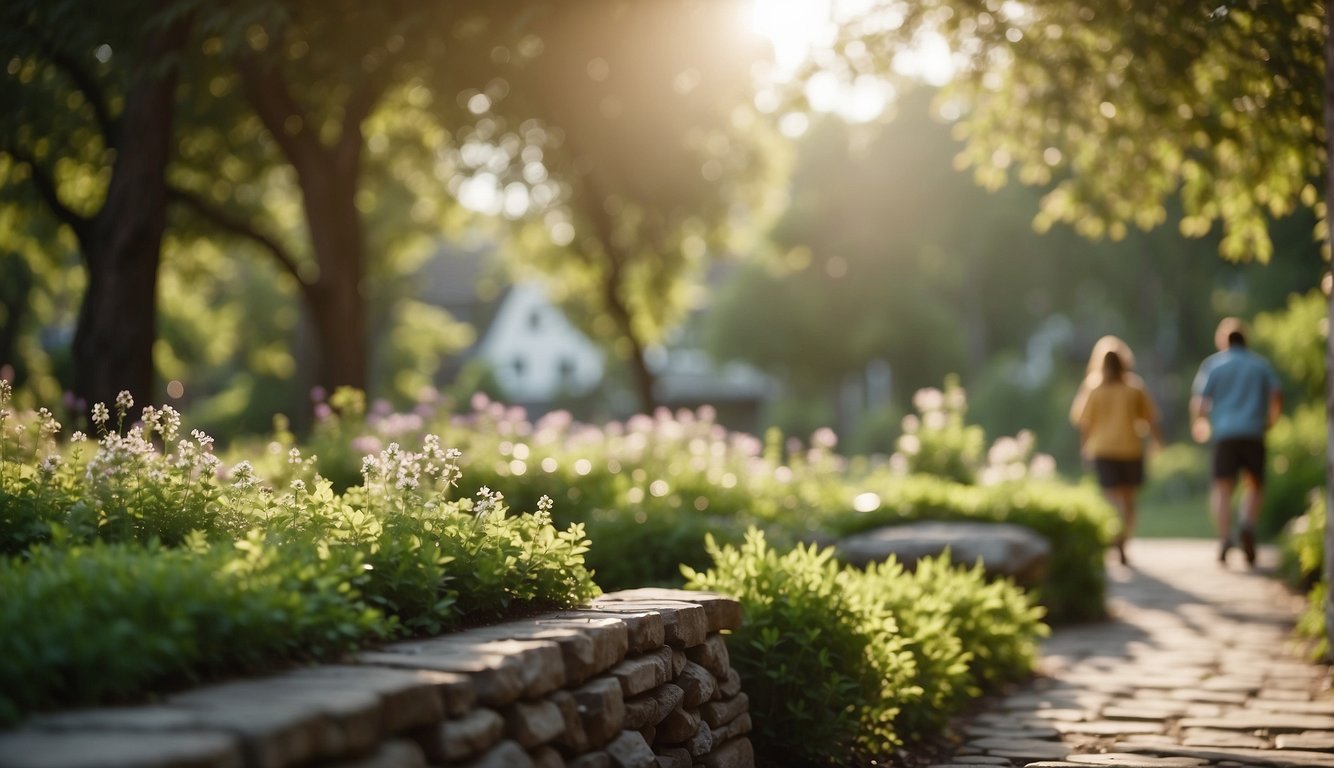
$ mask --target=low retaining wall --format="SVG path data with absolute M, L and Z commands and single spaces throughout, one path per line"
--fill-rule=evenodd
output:
M 145 706 L 70 711 L 35 717 L 18 730 L 0 733 L 0 768 L 279 768 L 317 766 L 344 768 L 422 768 L 426 766 L 466 766 L 470 768 L 748 768 L 753 765 L 748 704 L 720 633 L 740 626 L 740 604 L 715 594 L 643 588 L 605 595 L 587 606 L 360 653 L 348 664 L 322 666 L 193 689 Z

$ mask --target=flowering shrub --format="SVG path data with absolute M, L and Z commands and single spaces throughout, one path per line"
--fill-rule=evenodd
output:
M 1030 431 L 1023 431 L 1013 437 L 1000 437 L 988 448 L 982 427 L 967 424 L 967 395 L 954 376 L 946 380 L 944 389 L 926 388 L 915 393 L 913 401 L 917 413 L 906 416 L 902 422 L 902 433 L 896 444 L 897 451 L 891 458 L 891 466 L 901 474 L 923 474 L 939 476 L 959 483 L 988 485 L 1032 479 L 1050 480 L 1056 476 L 1055 460 L 1049 455 L 1035 453 L 1035 437 Z
M 551 499 L 538 500 L 534 512 L 511 515 L 502 493 L 483 488 L 473 498 L 451 499 L 460 477 L 459 454 L 428 434 L 416 452 L 393 443 L 362 462 L 363 483 L 340 494 L 317 472 L 317 457 L 289 448 L 283 485 L 266 483 L 247 459 L 227 468 L 212 454 L 212 440 L 197 431 L 164 453 L 179 431 L 179 416 L 169 409 L 145 408 L 141 420 L 126 427 L 129 397 L 119 399 L 114 413 L 97 407 L 93 418 L 102 436 L 93 446 L 76 438 L 64 448 L 55 442 L 60 428 L 49 413 L 17 414 L 8 408 L 9 390 L 0 390 L 0 548 L 7 556 L 0 558 L 0 655 L 20 662 L 0 675 L 0 722 L 30 709 L 132 697 L 153 686 L 177 684 L 217 671 L 244 671 L 299 657 L 322 656 L 374 638 L 426 633 L 503 618 L 515 611 L 575 605 L 599 593 L 582 559 L 589 546 L 581 525 L 554 527 Z M 105 639 L 108 624 L 160 652 L 105 658 L 128 644 Z

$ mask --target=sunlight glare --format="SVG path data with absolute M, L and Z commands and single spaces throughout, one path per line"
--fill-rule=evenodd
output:
M 776 66 L 781 70 L 789 72 L 795 70 L 810 53 L 811 49 L 832 35 L 829 0 L 752 0 L 748 21 L 753 31 L 767 39 L 773 45 Z

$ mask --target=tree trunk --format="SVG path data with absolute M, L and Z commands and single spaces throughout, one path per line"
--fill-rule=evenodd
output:
M 647 362 L 645 345 L 635 331 L 631 313 L 622 296 L 622 272 L 619 266 L 624 259 L 609 254 L 610 267 L 604 276 L 603 291 L 606 308 L 630 350 L 626 363 L 630 368 L 633 385 L 642 413 L 652 413 L 658 406 L 656 394 L 656 377 Z M 604 247 L 609 249 L 617 247 L 608 235 L 604 240 Z
M 1326 359 L 1326 399 L 1328 436 L 1327 440 L 1326 509 L 1327 520 L 1324 547 L 1324 578 L 1327 589 L 1324 610 L 1327 640 L 1330 646 L 1329 654 L 1334 655 L 1334 521 L 1329 520 L 1334 517 L 1334 462 L 1334 334 L 1327 334 Z M 1326 70 L 1324 104 L 1324 119 L 1326 134 L 1327 157 L 1334 158 L 1334 35 L 1334 0 L 1325 0 L 1325 50 Z M 1330 172 L 1327 161 L 1325 184 L 1325 201 L 1327 206 L 1334 205 L 1334 173 Z M 1334 327 L 1334 290 L 1328 296 L 1330 325 Z M 1331 217 L 1326 211 L 1326 221 Z
M 144 72 L 128 92 L 121 117 L 117 153 L 105 201 L 80 243 L 88 274 L 88 284 L 81 305 L 73 343 L 74 393 L 87 409 L 99 401 L 110 405 L 122 389 L 131 393 L 137 404 L 148 404 L 153 399 L 153 345 L 156 338 L 156 289 L 167 203 L 165 172 L 169 157 L 177 70 L 173 65 L 163 74 Z M 154 64 L 183 46 L 189 23 L 181 21 L 153 34 L 146 46 L 146 61 Z
M 357 169 L 341 169 L 331 164 L 303 170 L 300 176 L 304 206 L 313 248 L 319 267 L 319 277 L 305 292 L 314 330 L 317 356 L 315 383 L 331 392 L 338 386 L 350 386 L 366 391 L 368 382 L 369 360 L 369 338 L 365 297 L 362 291 L 364 272 L 364 247 L 361 217 L 355 206 Z

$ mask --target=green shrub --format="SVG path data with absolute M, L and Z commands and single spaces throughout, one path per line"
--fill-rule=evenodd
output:
M 1268 467 L 1265 479 L 1263 509 L 1260 521 L 1260 533 L 1267 537 L 1277 534 L 1287 522 L 1300 514 L 1306 507 L 1307 499 L 1312 490 L 1326 483 L 1327 425 L 1326 409 L 1322 402 L 1307 402 L 1299 405 L 1277 421 L 1266 436 Z
M 1297 623 L 1296 634 L 1312 642 L 1312 658 L 1320 660 L 1329 660 L 1330 647 L 1325 615 L 1328 586 L 1324 579 L 1325 540 L 1327 521 L 1327 505 L 1324 487 L 1310 493 L 1308 510 L 1289 527 L 1281 545 L 1281 571 L 1289 583 L 1307 593 L 1307 604 Z
M 755 728 L 753 739 L 759 752 L 778 763 L 841 764 L 859 750 L 883 755 L 901 742 L 893 724 L 905 703 L 921 698 L 922 690 L 913 684 L 914 660 L 887 606 L 868 588 L 870 582 L 835 562 L 832 550 L 800 547 L 782 555 L 767 546 L 762 533 L 751 529 L 741 547 L 719 547 L 710 539 L 707 546 L 715 565 L 705 573 L 686 569 L 687 588 L 717 591 L 737 598 L 743 605 L 745 620 L 728 645 L 733 665 L 745 682 Z
M 926 520 L 976 520 L 1014 523 L 1032 530 L 1047 539 L 1051 546 L 1048 579 L 1037 592 L 1053 623 L 1093 620 L 1104 617 L 1106 584 L 1103 558 L 1105 549 L 1117 529 L 1116 516 L 1095 488 L 1034 480 L 987 486 L 965 485 L 937 477 L 914 475 L 907 476 L 878 474 L 863 479 L 860 487 L 877 499 L 874 508 L 861 511 L 844 506 L 823 519 L 829 529 L 839 535 L 848 535 L 883 526 Z
M 987 583 L 980 568 L 951 568 L 947 557 L 923 560 L 912 574 L 893 561 L 863 570 L 838 565 L 831 550 L 799 546 L 783 554 L 768 546 L 762 533 L 752 528 L 739 548 L 707 542 L 715 564 L 705 573 L 684 567 L 688 587 L 733 595 L 742 603 L 746 619 L 729 644 L 732 663 L 745 682 L 757 730 L 751 736 L 761 755 L 777 764 L 841 764 L 887 758 L 897 747 L 937 736 L 945 722 L 980 691 L 1032 673 L 1038 639 L 1047 632 L 1040 613 L 1011 583 Z
M 176 426 L 173 412 L 146 409 L 143 423 L 122 433 L 108 429 L 90 452 L 83 442 L 59 450 L 52 439 L 59 427 L 40 429 L 41 441 L 24 440 L 9 411 L 0 410 L 0 534 L 7 557 L 0 557 L 0 654 L 19 667 L 0 670 L 0 717 L 10 721 L 35 708 L 132 699 L 155 687 L 325 655 L 371 639 L 442 631 L 539 609 L 572 606 L 599 593 L 582 559 L 589 545 L 579 524 L 558 531 L 551 520 L 551 499 L 539 499 L 533 512 L 511 515 L 501 493 L 484 488 L 474 498 L 450 499 L 459 477 L 458 452 L 442 450 L 436 437 L 427 435 L 419 452 L 393 445 L 362 461 L 362 484 L 340 494 L 315 471 L 314 459 L 289 448 L 285 487 L 262 483 L 248 460 L 222 471 L 206 436 L 197 432 L 166 454 L 154 447 L 153 434 L 170 446 Z
M 84 547 L 33 549 L 26 558 L 0 560 L 0 659 L 0 721 L 12 721 L 32 710 L 130 700 L 151 689 L 184 685 L 212 675 L 262 669 L 287 660 L 323 658 L 384 634 L 389 626 L 359 599 L 358 586 L 364 577 L 359 553 L 354 551 L 270 546 L 257 534 L 231 545 L 208 545 L 196 538 L 187 549 L 98 543 Z

